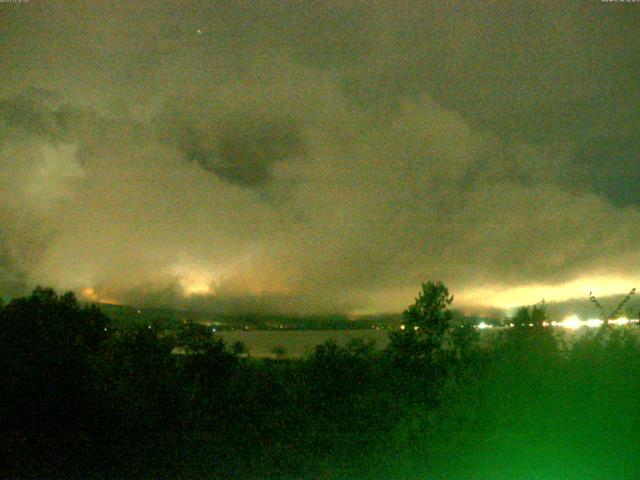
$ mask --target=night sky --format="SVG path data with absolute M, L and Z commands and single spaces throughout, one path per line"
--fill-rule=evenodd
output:
M 455 305 L 470 312 L 489 307 L 509 308 L 528 303 L 628 292 L 640 282 L 640 4 L 593 1 L 514 2 L 362 1 L 65 2 L 34 0 L 0 5 L 0 295 L 18 295 L 38 284 L 77 291 L 84 299 L 133 304 L 187 306 L 215 311 L 354 312 L 398 311 L 412 301 L 422 281 L 440 278 L 456 296 Z

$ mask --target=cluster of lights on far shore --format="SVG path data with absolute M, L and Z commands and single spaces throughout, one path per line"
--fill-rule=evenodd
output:
M 574 315 L 566 318 L 560 322 L 551 322 L 550 326 L 557 326 L 575 330 L 582 327 L 595 328 L 602 326 L 604 322 L 599 319 L 593 319 L 582 320 Z M 614 319 L 609 319 L 607 324 L 621 326 L 639 322 L 639 319 L 629 319 L 625 317 L 621 317 Z
M 597 328 L 603 325 L 603 320 L 593 318 L 585 320 L 581 320 L 577 315 L 571 315 L 558 322 L 554 321 L 549 322 L 547 321 L 543 322 L 543 327 L 556 327 L 574 330 L 584 327 L 591 328 Z M 608 324 L 613 325 L 621 326 L 639 322 L 639 319 L 629 319 L 625 317 L 620 317 L 618 318 L 608 320 Z M 481 321 L 476 327 L 479 329 L 487 329 L 494 328 L 494 326 Z M 514 327 L 513 322 L 505 326 L 508 327 Z M 529 324 L 530 327 L 533 327 L 533 324 Z

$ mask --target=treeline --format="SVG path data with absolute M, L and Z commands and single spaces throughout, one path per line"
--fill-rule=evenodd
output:
M 118 324 L 136 321 L 151 323 L 167 329 L 173 329 L 176 325 L 185 321 L 189 322 L 213 325 L 219 331 L 244 329 L 261 330 L 345 330 L 395 327 L 401 323 L 401 314 L 382 314 L 361 316 L 354 318 L 344 314 L 317 314 L 301 315 L 256 313 L 216 314 L 194 310 L 183 310 L 167 308 L 154 308 L 146 307 L 139 309 L 135 307 L 109 304 L 101 304 L 100 309 Z
M 428 282 L 404 315 L 404 329 L 393 332 L 388 349 L 379 352 L 366 342 L 354 341 L 343 347 L 329 341 L 301 360 L 261 360 L 242 357 L 240 346 L 227 346 L 207 329 L 187 321 L 172 336 L 140 322 L 115 326 L 98 308 L 81 306 L 72 294 L 57 295 L 53 290 L 38 288 L 28 297 L 13 300 L 0 308 L 0 407 L 2 478 L 238 478 L 242 479 L 559 478 L 596 478 L 605 470 L 618 478 L 633 478 L 639 471 L 634 449 L 640 417 L 640 350 L 632 328 L 603 328 L 567 347 L 547 328 L 522 326 L 507 330 L 490 342 L 479 342 L 478 331 L 468 325 L 451 326 L 451 297 L 443 283 Z M 179 345 L 186 354 L 171 353 Z
M 343 348 L 332 342 L 318 346 L 313 354 L 300 361 L 275 361 L 241 358 L 241 346 L 225 344 L 206 327 L 188 322 L 179 324 L 179 329 L 170 333 L 138 321 L 114 324 L 96 307 L 82 307 L 71 292 L 58 296 L 53 290 L 38 288 L 28 297 L 15 299 L 0 309 L 0 389 L 5 393 L 0 400 L 2 431 L 0 441 L 6 476 L 96 476 L 140 478 L 287 478 L 312 477 L 335 469 L 352 472 L 368 466 L 368 458 L 404 413 L 403 403 L 416 400 L 398 392 L 414 391 L 427 399 L 429 389 L 420 388 L 404 370 L 392 371 L 371 344 L 355 341 Z M 171 352 L 178 346 L 187 354 L 177 355 Z

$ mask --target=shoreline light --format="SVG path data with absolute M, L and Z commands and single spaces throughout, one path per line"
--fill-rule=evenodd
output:
M 590 328 L 596 328 L 600 327 L 603 323 L 603 321 L 599 319 L 589 319 L 584 322 L 585 326 L 589 327 Z
M 600 328 L 604 323 L 602 319 L 592 318 L 582 321 L 577 315 L 570 315 L 560 322 L 552 322 L 552 325 L 575 330 L 582 327 L 593 328 Z M 633 323 L 638 323 L 639 319 L 629 319 L 626 317 L 621 317 L 614 319 L 609 319 L 607 324 L 621 326 Z
M 625 325 L 631 322 L 630 321 L 628 318 L 624 317 L 618 317 L 620 318 L 609 320 L 610 325 L 611 324 L 618 325 Z
M 582 320 L 576 315 L 571 315 L 566 317 L 561 321 L 545 321 L 541 324 L 545 327 L 563 328 L 573 330 L 577 330 L 584 327 L 589 328 L 599 328 L 604 324 L 603 320 L 596 318 L 590 318 L 586 320 Z M 630 319 L 626 317 L 621 317 L 614 319 L 608 319 L 608 325 L 622 326 L 640 323 L 640 319 Z M 494 326 L 481 321 L 479 324 L 474 327 L 481 330 L 494 328 Z M 496 329 L 511 328 L 516 327 L 512 322 Z M 533 324 L 528 324 L 529 328 L 533 326 Z
M 567 317 L 560 322 L 559 326 L 566 328 L 575 330 L 576 329 L 580 328 L 582 326 L 582 322 L 579 318 L 578 316 L 574 315 Z

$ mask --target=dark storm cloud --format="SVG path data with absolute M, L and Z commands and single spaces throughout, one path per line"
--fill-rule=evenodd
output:
M 203 127 L 199 128 L 188 124 L 181 132 L 177 132 L 177 143 L 185 158 L 230 183 L 249 188 L 256 188 L 269 183 L 272 178 L 273 167 L 277 162 L 293 158 L 302 153 L 302 143 L 300 131 L 290 122 L 284 119 L 270 118 L 260 118 L 245 115 L 225 121 L 219 132 L 205 132 Z
M 429 278 L 443 278 L 462 300 L 492 303 L 476 289 L 534 285 L 560 285 L 590 275 L 635 279 L 640 265 L 640 212 L 634 184 L 638 174 L 640 8 L 632 4 L 556 2 L 267 2 L 128 3 L 115 6 L 96 2 L 74 5 L 59 2 L 0 5 L 11 21 L 0 33 L 3 51 L 10 52 L 4 70 L 7 95 L 0 105 L 2 127 L 0 203 L 6 235 L 3 244 L 12 265 L 20 265 L 27 283 L 50 283 L 63 288 L 96 287 L 119 298 L 174 302 L 262 302 L 292 310 L 358 308 L 393 310 L 412 300 L 417 284 Z M 30 239 L 30 256 L 20 249 L 22 237 Z
M 31 89 L 22 94 L 0 100 L 0 120 L 2 124 L 2 133 L 3 137 L 9 134 L 9 130 L 18 130 L 28 135 L 53 141 L 57 141 L 62 135 L 64 128 L 64 122 L 46 106 L 46 100 L 54 95 L 44 91 L 38 92 Z

